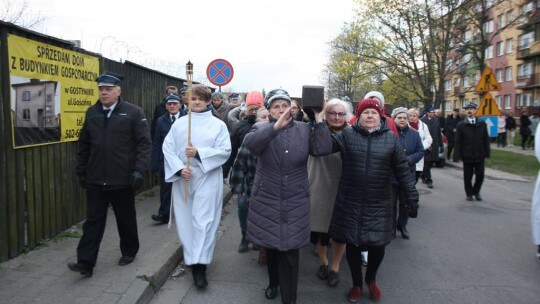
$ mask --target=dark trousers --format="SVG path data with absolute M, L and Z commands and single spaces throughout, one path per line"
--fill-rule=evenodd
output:
M 351 273 L 353 282 L 353 286 L 357 286 L 362 287 L 362 264 L 361 253 L 364 248 L 350 244 L 346 244 L 346 255 L 349 266 Z M 365 281 L 367 285 L 368 284 L 373 281 L 376 281 L 376 275 L 379 267 L 384 257 L 385 253 L 385 246 L 368 246 L 368 265 L 366 271 Z
M 283 303 L 289 303 L 296 302 L 297 294 L 298 277 L 299 269 L 299 249 L 294 249 L 287 251 L 280 251 L 268 248 L 266 249 L 267 261 L 267 268 L 269 276 L 269 286 L 274 287 L 280 286 L 281 299 Z
M 238 211 L 238 215 L 242 236 L 243 237 L 245 237 L 247 226 L 247 221 L 248 211 L 249 205 L 248 198 L 245 194 L 243 195 L 238 195 L 237 200 Z
M 526 145 L 529 139 L 530 135 L 526 134 L 521 134 L 522 138 L 521 145 L 523 150 L 524 149 L 526 148 Z
M 530 135 L 528 138 L 528 140 L 526 146 L 530 147 L 530 148 L 534 149 L 535 145 L 535 137 L 534 135 Z
M 160 171 L 159 176 L 160 174 L 160 206 L 158 212 L 158 213 L 168 219 L 170 215 L 171 194 L 172 188 L 172 183 L 165 182 L 165 175 L 164 171 Z
M 480 192 L 484 178 L 485 164 L 484 160 L 480 161 L 474 162 L 463 162 L 463 171 L 464 183 L 465 191 L 467 196 L 471 196 L 476 194 L 480 194 Z M 472 183 L 473 174 L 475 175 L 475 179 L 474 186 Z
M 433 164 L 433 161 L 424 160 L 424 162 L 423 175 L 427 185 L 433 183 L 431 175 L 431 168 Z M 438 151 L 433 151 L 430 153 L 438 153 Z
M 497 146 L 500 147 L 505 147 L 507 146 L 506 133 L 507 132 L 501 132 L 503 133 L 498 133 L 497 142 Z
M 118 232 L 120 237 L 120 247 L 122 256 L 129 256 L 133 257 L 138 253 L 139 245 L 134 195 L 134 191 L 130 188 L 117 190 L 108 190 L 106 191 L 89 187 L 86 192 L 87 204 L 86 220 L 83 226 L 83 235 L 80 240 L 77 248 L 78 262 L 95 266 L 97 260 L 99 248 L 104 234 L 109 203 L 111 202 L 116 219 Z
M 392 185 L 392 189 L 393 215 L 393 235 L 395 238 L 397 227 L 401 227 L 405 228 L 408 222 L 409 214 L 409 210 L 405 206 L 406 202 L 406 197 L 404 189 L 399 185 Z M 397 217 L 397 223 L 396 220 L 396 215 Z
M 451 159 L 452 154 L 453 151 L 455 146 L 455 133 L 451 133 L 451 136 L 449 131 L 447 134 L 447 158 L 448 160 Z M 455 162 L 456 160 L 455 154 L 452 158 Z

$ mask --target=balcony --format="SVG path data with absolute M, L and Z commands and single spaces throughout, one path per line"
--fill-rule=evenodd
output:
M 515 87 L 517 89 L 528 89 L 539 88 L 540 86 L 540 73 L 534 73 L 536 74 L 526 75 L 518 75 Z
M 518 49 L 516 59 L 523 60 L 532 59 L 530 58 L 540 57 L 540 41 L 531 41 L 533 42 L 525 43 L 520 43 L 520 45 Z
M 466 69 L 466 64 L 462 64 L 460 65 L 456 68 L 455 73 L 464 74 L 466 72 L 467 68 Z
M 454 96 L 462 97 L 466 94 L 464 94 L 464 89 L 461 87 L 454 87 Z
M 520 23 L 517 27 L 517 29 L 524 30 L 532 30 L 534 29 L 536 25 L 540 23 L 540 14 L 534 14 L 534 15 L 529 12 L 526 16 L 524 16 Z

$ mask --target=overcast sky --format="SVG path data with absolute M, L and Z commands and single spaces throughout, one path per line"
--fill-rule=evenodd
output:
M 288 90 L 291 96 L 301 97 L 302 85 L 325 85 L 321 73 L 328 58 L 329 51 L 328 42 L 339 33 L 344 24 L 353 20 L 353 0 L 318 1 L 308 0 L 207 0 L 189 1 L 155 0 L 146 1 L 108 0 L 76 1 L 70 0 L 27 0 L 33 11 L 38 11 L 48 19 L 35 30 L 58 38 L 70 40 L 81 40 L 82 48 L 98 53 L 115 60 L 129 60 L 185 79 L 185 64 L 189 59 L 194 65 L 194 80 L 204 82 L 206 78 L 206 68 L 211 61 L 218 58 L 227 59 L 234 67 L 234 77 L 228 85 L 222 87 L 222 91 L 234 91 L 269 90 L 280 87 Z

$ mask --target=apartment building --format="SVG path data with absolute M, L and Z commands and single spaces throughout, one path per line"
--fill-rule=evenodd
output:
M 525 108 L 530 113 L 540 113 L 540 21 L 539 0 L 503 0 L 494 5 L 488 0 L 486 7 L 490 7 L 485 13 L 486 18 L 483 27 L 484 36 L 488 37 L 489 44 L 484 49 L 485 60 L 484 64 L 490 67 L 501 86 L 502 90 L 490 92 L 502 112 L 518 117 Z M 451 62 L 447 65 L 452 72 L 445 78 L 445 105 L 443 110 L 447 113 L 454 108 L 462 108 L 464 104 L 471 102 L 480 103 L 483 95 L 473 92 L 480 79 L 480 69 L 479 64 L 471 60 L 471 54 L 457 42 L 450 54 Z M 461 43 L 480 43 L 482 36 L 478 31 L 465 26 L 461 30 Z M 482 13 L 477 6 L 477 13 Z

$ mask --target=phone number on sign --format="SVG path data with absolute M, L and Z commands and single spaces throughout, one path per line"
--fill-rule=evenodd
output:
M 65 137 L 66 139 L 77 138 L 79 137 L 81 130 L 82 129 L 68 129 L 67 131 L 66 129 Z

